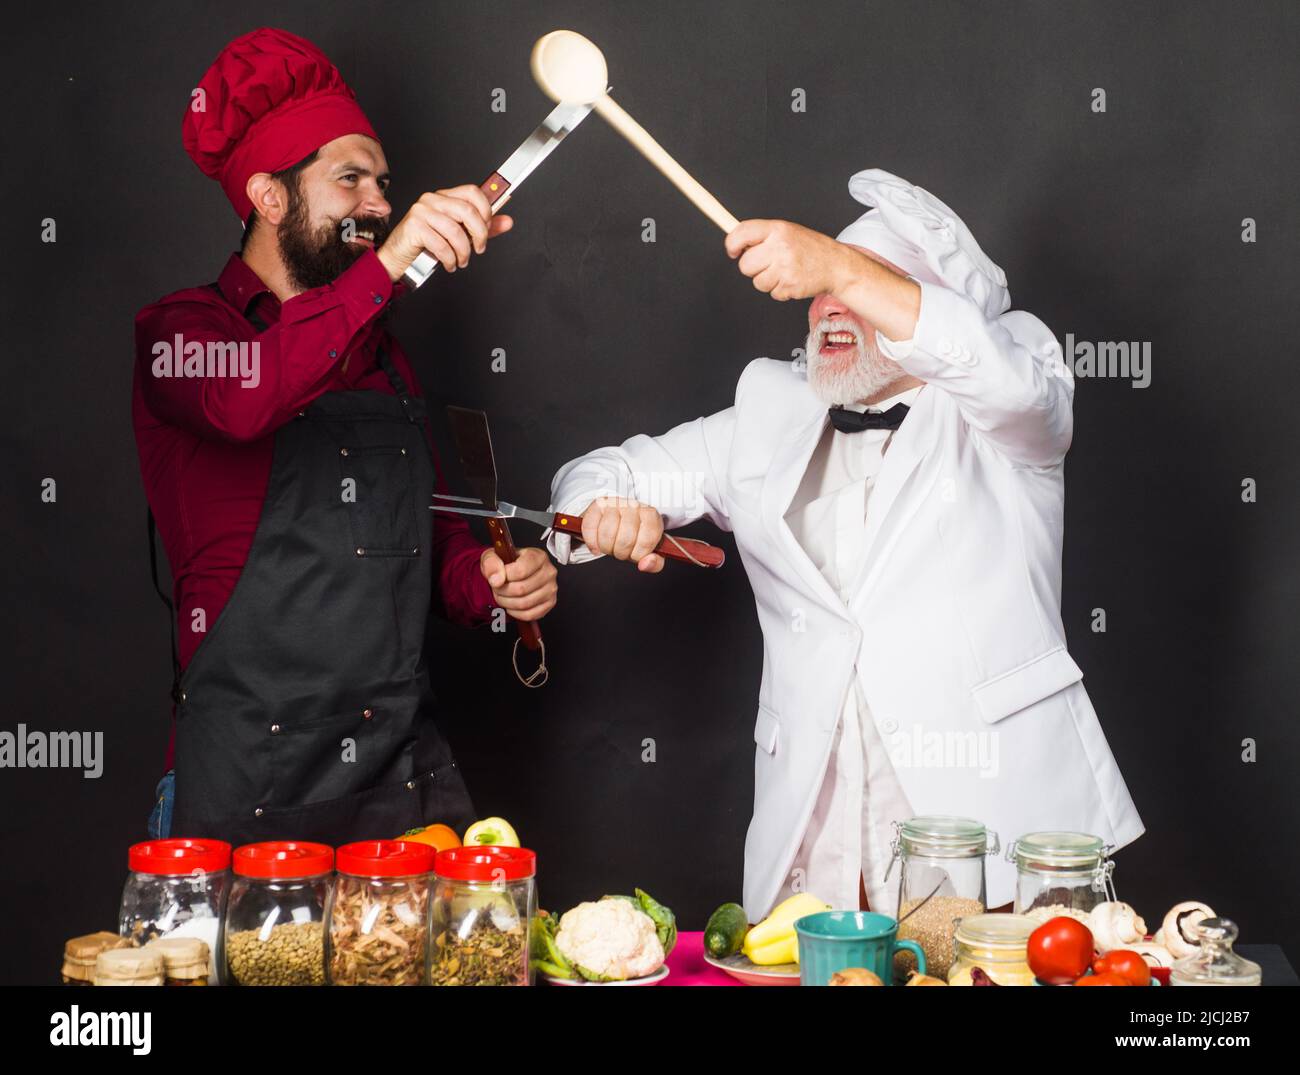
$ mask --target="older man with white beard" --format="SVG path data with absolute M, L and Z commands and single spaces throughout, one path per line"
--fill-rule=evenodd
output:
M 549 545 L 562 564 L 611 555 L 653 573 L 664 567 L 654 549 L 665 528 L 705 517 L 733 533 L 752 585 L 764 638 L 764 663 L 757 704 L 754 811 L 745 848 L 744 906 L 752 922 L 793 891 L 810 891 L 837 907 L 897 911 L 897 894 L 886 882 L 891 860 L 891 826 L 923 814 L 974 818 L 1009 841 L 1034 830 L 1077 830 L 1121 848 L 1145 831 L 1066 647 L 1059 606 L 1065 456 L 1071 439 L 1073 382 L 1053 334 L 1032 314 L 1011 310 L 1005 278 L 950 208 L 927 192 L 879 169 L 855 174 L 849 193 L 872 208 L 834 239 L 786 221 L 745 220 L 726 237 L 727 251 L 757 288 L 779 300 L 810 298 L 806 378 L 789 363 L 758 358 L 744 369 L 733 406 L 655 437 L 637 436 L 569 462 L 552 483 L 555 510 L 583 515 L 583 546 L 553 532 Z M 987 862 L 989 907 L 1011 903 L 1016 870 L 999 856 Z

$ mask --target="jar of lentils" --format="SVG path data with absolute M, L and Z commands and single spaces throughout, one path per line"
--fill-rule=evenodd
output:
M 228 909 L 222 932 L 222 958 L 228 985 L 323 986 L 325 978 L 324 949 L 325 911 L 334 865 L 334 850 L 325 844 L 290 841 L 271 841 L 243 846 L 234 851 L 232 866 L 234 875 Z

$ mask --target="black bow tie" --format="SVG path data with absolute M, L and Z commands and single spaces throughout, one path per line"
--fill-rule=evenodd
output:
M 860 412 L 849 410 L 839 406 L 831 407 L 828 413 L 833 426 L 838 432 L 855 433 L 871 429 L 886 429 L 895 430 L 900 427 L 909 410 L 908 404 L 898 403 L 885 412 Z

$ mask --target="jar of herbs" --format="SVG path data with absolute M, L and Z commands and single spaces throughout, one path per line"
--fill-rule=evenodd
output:
M 209 947 L 209 979 L 219 982 L 215 957 L 221 920 L 229 887 L 230 844 L 220 840 L 177 838 L 148 841 L 131 846 L 128 857 L 129 873 L 123 892 L 119 920 L 120 933 L 139 947 L 160 937 L 197 937 Z
M 536 909 L 536 854 L 530 850 L 516 847 L 468 846 L 439 852 L 435 863 L 436 893 L 432 909 L 430 982 L 434 985 L 485 985 L 524 986 L 532 983 L 529 955 L 529 926 Z
M 966 986 L 977 984 L 982 974 L 990 983 L 1002 986 L 1034 986 L 1034 975 L 1027 963 L 1027 944 L 1030 936 L 1039 923 L 1025 916 L 1013 914 L 977 914 L 956 921 L 953 938 L 954 955 L 947 977 L 949 985 Z
M 1100 837 L 1074 832 L 1049 831 L 1027 834 L 1012 842 L 1007 851 L 1007 859 L 1018 867 L 1013 911 L 1018 914 L 1032 914 L 1040 920 L 1059 915 L 1075 917 L 1085 915 L 1101 902 L 1116 900 L 1112 879 L 1114 863 L 1108 856 L 1111 849 Z
M 436 850 L 431 845 L 397 840 L 371 840 L 339 847 L 335 858 L 336 874 L 327 900 L 325 946 L 327 985 L 417 986 L 426 983 L 430 899 Z
M 334 871 L 334 850 L 326 844 L 293 841 L 270 841 L 242 846 L 235 851 L 232 859 L 233 881 L 221 939 L 226 983 L 234 985 L 321 986 L 325 980 L 325 910 Z
M 885 877 L 886 881 L 897 863 L 900 868 L 898 911 L 899 924 L 898 937 L 919 942 L 926 956 L 928 974 L 944 979 L 953 961 L 953 933 L 956 920 L 986 911 L 985 857 L 999 851 L 998 837 L 980 822 L 965 818 L 938 815 L 913 818 L 903 823 L 894 822 L 893 855 Z M 901 950 L 896 958 L 895 973 L 906 973 L 915 963 L 914 957 Z

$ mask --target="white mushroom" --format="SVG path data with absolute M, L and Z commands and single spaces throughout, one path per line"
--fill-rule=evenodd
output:
M 1170 951 L 1162 945 L 1154 942 L 1144 941 L 1125 945 L 1123 950 L 1137 952 L 1151 967 L 1171 968 L 1175 959 Z
M 1130 949 L 1135 942 L 1143 942 L 1146 937 L 1146 924 L 1131 905 L 1116 901 L 1107 901 L 1095 906 L 1090 913 L 1089 923 L 1097 950 L 1103 954 L 1117 948 Z
M 1182 959 L 1199 951 L 1199 941 L 1193 928 L 1203 920 L 1215 917 L 1215 913 L 1208 905 L 1195 901 L 1186 901 L 1177 904 L 1166 914 L 1160 930 L 1154 935 L 1154 941 L 1168 949 L 1175 959 Z

